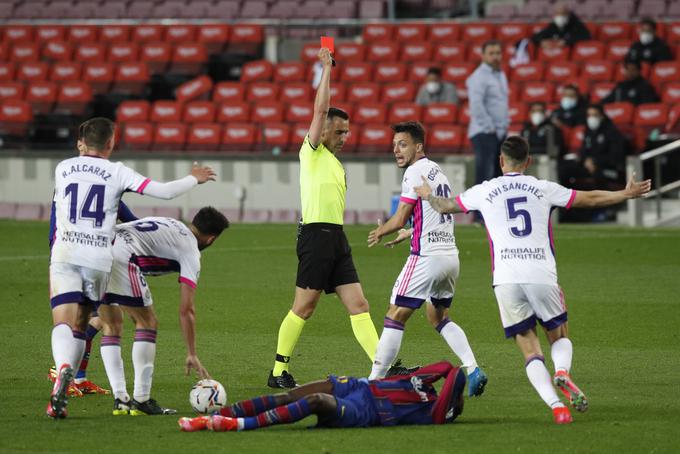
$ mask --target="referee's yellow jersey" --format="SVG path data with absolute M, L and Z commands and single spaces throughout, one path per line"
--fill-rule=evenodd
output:
M 306 136 L 299 153 L 300 165 L 300 185 L 303 224 L 318 223 L 343 224 L 345 203 L 346 186 L 345 171 L 339 159 L 321 143 L 314 149 L 309 141 Z

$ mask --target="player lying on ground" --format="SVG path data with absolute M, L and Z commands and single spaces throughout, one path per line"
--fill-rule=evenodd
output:
M 175 414 L 175 410 L 160 407 L 150 396 L 156 349 L 156 338 L 158 322 L 153 307 L 153 298 L 143 275 L 157 275 L 179 272 L 180 292 L 180 325 L 188 351 L 185 363 L 187 375 L 193 367 L 201 378 L 210 378 L 197 355 L 195 345 L 195 315 L 194 304 L 195 290 L 200 270 L 201 251 L 211 245 L 230 224 L 224 215 L 212 207 L 204 207 L 195 216 L 189 226 L 172 218 L 149 217 L 116 226 L 116 235 L 113 250 L 114 261 L 104 300 L 99 309 L 103 327 L 101 354 L 114 396 L 113 415 L 148 415 Z M 135 323 L 135 340 L 133 344 L 132 353 L 135 381 L 132 401 L 127 392 L 120 343 L 123 327 L 123 308 Z
M 418 195 L 440 213 L 453 213 L 477 210 L 481 212 L 490 239 L 494 289 L 506 337 L 513 337 L 524 356 L 526 372 L 531 383 L 546 404 L 552 408 L 555 422 L 559 424 L 570 423 L 572 419 L 569 409 L 562 404 L 553 387 L 553 382 L 578 411 L 586 411 L 588 404 L 586 396 L 574 383 L 569 374 L 572 362 L 573 347 L 568 337 L 567 311 L 562 290 L 558 285 L 550 215 L 553 207 L 581 207 L 588 208 L 609 206 L 646 195 L 651 188 L 651 180 L 636 182 L 633 175 L 623 191 L 576 191 L 546 180 L 539 180 L 524 173 L 531 163 L 528 142 L 519 136 L 511 136 L 501 146 L 500 164 L 504 175 L 474 186 L 455 198 L 435 197 L 428 181 L 423 178 L 423 184 L 415 188 Z M 551 346 L 551 356 L 556 369 L 552 380 L 544 362 L 544 358 L 536 332 L 537 320 L 543 327 Z
M 312 414 L 318 417 L 317 427 L 338 428 L 404 425 L 411 424 L 442 424 L 452 422 L 463 410 L 464 401 L 465 373 L 447 362 L 440 362 L 420 368 L 417 372 L 375 380 L 330 375 L 327 380 L 315 382 L 301 386 L 284 394 L 270 395 L 242 401 L 221 409 L 219 415 L 182 418 L 178 421 L 181 430 L 189 432 L 202 430 L 225 431 L 239 431 L 256 429 L 272 425 L 294 423 Z M 438 394 L 433 384 L 443 378 L 445 382 Z

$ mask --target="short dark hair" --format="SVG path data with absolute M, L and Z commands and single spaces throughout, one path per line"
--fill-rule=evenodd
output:
M 400 132 L 408 133 L 412 138 L 415 143 L 420 143 L 425 144 L 425 130 L 423 126 L 420 122 L 416 121 L 405 121 L 407 122 L 402 122 L 391 125 L 391 129 L 396 133 L 402 133 Z
M 638 60 L 627 58 L 624 61 L 623 66 L 624 64 L 624 68 L 629 65 L 632 65 L 636 67 L 636 69 L 640 71 L 642 68 L 641 62 Z
M 192 224 L 201 234 L 219 236 L 223 231 L 229 227 L 229 222 L 225 215 L 213 207 L 209 206 L 202 208 L 197 212 L 192 221 Z
M 587 110 L 592 109 L 597 110 L 600 115 L 604 118 L 608 118 L 607 114 L 606 113 L 602 104 L 598 104 L 595 103 L 588 105 Z
M 521 163 L 525 161 L 529 155 L 529 145 L 526 139 L 520 136 L 510 136 L 505 139 L 501 146 L 501 152 L 508 158 L 517 163 Z
M 430 74 L 436 75 L 440 77 L 442 76 L 442 69 L 439 67 L 433 67 L 435 66 L 428 68 L 427 72 L 428 76 Z
M 482 53 L 484 53 L 487 47 L 492 46 L 500 46 L 502 49 L 502 44 L 499 40 L 493 39 L 492 39 L 485 41 L 482 45 Z
M 539 106 L 544 109 L 546 109 L 546 103 L 541 101 L 534 101 L 536 102 L 531 102 L 529 106 L 530 109 L 534 107 L 535 106 Z
M 655 20 L 650 17 L 643 17 L 640 22 L 641 25 L 650 25 L 656 31 L 657 24 Z
M 580 91 L 578 87 L 574 84 L 567 84 L 562 87 L 562 91 L 569 89 L 573 90 L 577 92 L 577 95 L 580 95 Z
M 344 120 L 349 120 L 349 116 L 348 113 L 341 109 L 333 107 L 330 107 L 327 114 L 327 119 L 331 121 L 334 117 L 338 117 Z
M 106 147 L 107 143 L 111 140 L 115 132 L 115 123 L 108 118 L 100 117 L 96 117 L 83 122 L 79 127 L 78 139 L 84 142 L 86 146 L 92 148 L 97 151 L 103 151 Z

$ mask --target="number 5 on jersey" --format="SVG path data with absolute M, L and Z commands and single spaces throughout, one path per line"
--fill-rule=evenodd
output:
M 516 197 L 514 198 L 510 198 L 506 200 L 507 217 L 509 221 L 515 220 L 521 218 L 523 225 L 521 229 L 516 226 L 514 226 L 509 229 L 512 236 L 520 238 L 530 235 L 532 231 L 532 226 L 530 214 L 527 210 L 516 207 L 527 202 L 527 197 Z

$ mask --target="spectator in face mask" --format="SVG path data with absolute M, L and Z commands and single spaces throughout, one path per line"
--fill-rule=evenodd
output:
M 543 103 L 538 102 L 530 104 L 529 121 L 525 123 L 521 135 L 528 141 L 530 148 L 532 154 L 547 154 L 552 157 L 558 157 L 562 155 L 564 150 L 562 133 L 560 129 L 554 125 L 546 114 L 546 109 Z
M 563 87 L 560 101 L 560 105 L 552 114 L 551 119 L 554 124 L 559 127 L 572 127 L 585 124 L 585 104 L 579 93 L 578 88 L 574 85 L 569 84 Z
M 590 105 L 587 110 L 586 129 L 580 155 L 582 164 L 589 175 L 595 179 L 595 184 L 599 187 L 608 187 L 621 184 L 625 181 L 625 157 L 628 149 L 626 140 L 614 124 L 606 115 L 601 105 Z
M 533 43 L 545 48 L 572 46 L 577 42 L 592 39 L 588 29 L 583 23 L 569 8 L 562 4 L 559 4 L 555 6 L 553 21 L 542 30 L 533 35 L 531 39 Z
M 428 69 L 424 84 L 419 89 L 416 99 L 416 104 L 424 106 L 435 103 L 451 103 L 458 104 L 458 99 L 456 89 L 454 85 L 443 81 L 441 68 L 436 67 L 432 67 Z
M 641 22 L 638 31 L 639 40 L 633 43 L 628 52 L 626 59 L 630 61 L 647 62 L 651 64 L 661 61 L 665 61 L 672 60 L 672 54 L 669 45 L 656 35 L 656 22 L 650 18 L 644 18 Z
M 644 103 L 658 102 L 659 98 L 653 86 L 641 76 L 641 66 L 639 61 L 626 61 L 624 64 L 624 80 L 618 83 L 610 93 L 600 101 L 604 104 L 615 102 L 628 102 L 637 105 Z

